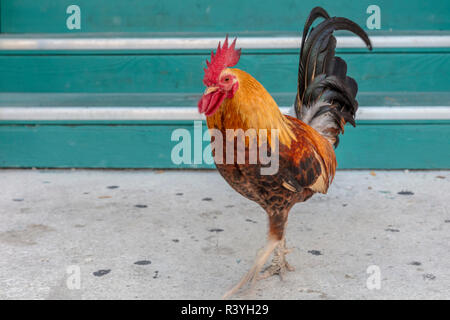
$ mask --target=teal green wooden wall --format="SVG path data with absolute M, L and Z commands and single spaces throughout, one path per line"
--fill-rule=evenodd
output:
M 82 32 L 219 32 L 224 33 L 273 31 L 277 32 L 298 31 L 304 23 L 311 9 L 316 6 L 322 6 L 333 16 L 345 16 L 364 26 L 367 18 L 366 10 L 369 5 L 378 5 L 382 10 L 382 31 L 389 32 L 425 30 L 432 31 L 450 30 L 450 21 L 448 17 L 450 6 L 449 1 L 393 0 L 314 0 L 277 0 L 229 0 L 225 1 L 207 0 L 166 0 L 162 1 L 148 0 L 38 0 L 2 0 L 1 27 L 2 32 L 57 33 L 69 32 L 65 26 L 66 8 L 73 3 L 79 5 L 83 13 Z
M 156 122 L 118 121 L 108 123 L 96 121 L 5 121 L 1 119 L 1 108 L 7 106 L 169 106 L 194 106 L 204 88 L 202 82 L 204 62 L 210 50 L 72 51 L 0 51 L 0 167 L 50 167 L 177 168 L 170 160 L 170 150 L 177 143 L 170 140 L 171 132 L 179 127 L 192 131 L 193 122 L 177 121 Z M 450 2 L 414 0 L 388 1 L 289 0 L 273 1 L 216 1 L 186 0 L 182 1 L 106 0 L 53 1 L 49 0 L 1 0 L 0 5 L 0 38 L 9 36 L 40 37 L 50 34 L 65 37 L 89 36 L 112 37 L 145 33 L 150 37 L 178 36 L 185 37 L 208 35 L 224 37 L 225 33 L 243 35 L 270 35 L 291 34 L 300 31 L 311 8 L 320 4 L 333 16 L 344 16 L 358 22 L 366 31 L 367 6 L 375 4 L 381 7 L 381 30 L 369 30 L 369 35 L 450 35 Z M 450 46 L 433 48 L 376 48 L 371 54 L 362 49 L 339 49 L 338 54 L 347 61 L 349 74 L 357 80 L 360 92 L 358 97 L 361 106 L 450 106 Z M 450 168 L 450 122 L 442 120 L 429 121 L 359 121 L 357 128 L 348 128 L 337 151 L 339 168 L 381 168 L 388 169 L 411 168 Z M 237 67 L 250 73 L 261 82 L 282 106 L 290 105 L 295 97 L 298 49 L 280 50 L 245 50 Z M 81 7 L 81 30 L 68 30 L 66 26 L 66 9 L 71 3 Z M 183 167 L 211 167 L 203 165 Z
M 202 82 L 204 62 L 207 56 L 207 52 L 195 54 L 143 54 L 135 55 L 117 54 L 111 55 L 81 54 L 68 56 L 64 55 L 0 55 L 0 87 L 2 91 L 15 92 L 42 92 L 137 93 L 176 92 L 201 93 L 205 89 Z M 419 52 L 397 53 L 378 52 L 374 54 L 351 52 L 342 53 L 339 55 L 347 61 L 349 74 L 357 80 L 360 92 L 383 92 L 450 91 L 450 48 L 437 52 Z M 291 92 L 295 95 L 297 74 L 298 53 L 283 53 L 248 54 L 244 53 L 237 67 L 250 73 L 264 85 L 270 93 Z
M 192 123 L 180 122 L 168 122 L 156 124 L 117 124 L 113 125 L 97 124 L 73 124 L 69 125 L 53 124 L 15 125 L 0 126 L 0 167 L 57 167 L 68 168 L 72 167 L 109 168 L 214 168 L 204 163 L 200 165 L 174 165 L 170 158 L 172 148 L 180 142 L 171 140 L 171 134 L 176 129 L 185 128 L 194 136 Z M 384 169 L 423 168 L 432 169 L 449 168 L 450 148 L 445 148 L 450 138 L 450 122 L 440 121 L 429 123 L 414 121 L 397 122 L 391 121 L 382 123 L 378 122 L 360 121 L 357 127 L 347 129 L 336 152 L 338 160 L 338 168 L 343 169 L 358 168 Z M 192 147 L 192 160 L 194 152 Z

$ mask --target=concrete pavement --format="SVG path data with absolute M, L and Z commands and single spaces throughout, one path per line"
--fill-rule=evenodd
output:
M 258 249 L 264 245 L 267 226 L 265 212 L 255 204 L 234 192 L 215 171 L 85 170 L 0 170 L 0 299 L 217 299 L 249 269 Z M 290 214 L 287 236 L 287 244 L 295 250 L 287 258 L 297 268 L 282 281 L 276 277 L 258 282 L 254 291 L 235 296 L 242 299 L 388 299 L 399 298 L 450 299 L 450 171 L 339 171 L 328 195 L 316 195 L 305 203 L 296 205 Z

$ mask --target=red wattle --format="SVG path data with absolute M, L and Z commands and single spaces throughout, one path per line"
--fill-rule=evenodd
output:
M 213 95 L 209 94 L 207 95 L 203 95 L 199 101 L 198 104 L 199 113 L 204 113 L 207 109 L 207 108 L 210 103 L 212 96 Z
M 206 116 L 209 116 L 215 113 L 222 103 L 226 96 L 226 93 L 221 91 L 216 91 L 202 96 L 198 103 L 198 108 L 200 113 L 205 113 Z

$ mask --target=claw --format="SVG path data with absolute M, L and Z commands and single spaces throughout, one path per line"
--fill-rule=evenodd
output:
M 264 248 L 259 252 L 255 261 L 251 269 L 244 276 L 234 287 L 225 293 L 222 299 L 227 299 L 233 295 L 243 287 L 248 284 L 250 284 L 250 289 L 253 288 L 259 278 L 258 276 L 262 268 L 274 250 L 279 244 L 281 240 L 270 239 Z
M 276 248 L 274 253 L 274 257 L 270 266 L 265 269 L 263 273 L 259 277 L 259 279 L 265 279 L 274 275 L 279 275 L 283 282 L 285 274 L 289 271 L 293 271 L 296 269 L 288 263 L 285 256 L 293 250 L 292 248 L 288 249 L 285 246 L 285 239 L 283 239 Z
M 249 285 L 249 291 L 253 288 L 258 280 L 265 279 L 278 274 L 283 281 L 284 279 L 284 275 L 289 271 L 294 271 L 295 269 L 286 260 L 285 256 L 293 250 L 293 248 L 287 249 L 285 245 L 285 238 L 281 240 L 270 240 L 265 247 L 258 252 L 254 265 L 234 287 L 225 293 L 222 299 L 228 299 L 246 285 Z M 274 252 L 274 256 L 272 260 L 272 264 L 261 273 L 260 272 L 272 252 Z

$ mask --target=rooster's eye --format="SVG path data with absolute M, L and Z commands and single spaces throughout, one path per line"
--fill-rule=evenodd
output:
M 227 82 L 231 79 L 229 77 L 225 77 L 224 80 L 226 82 Z

